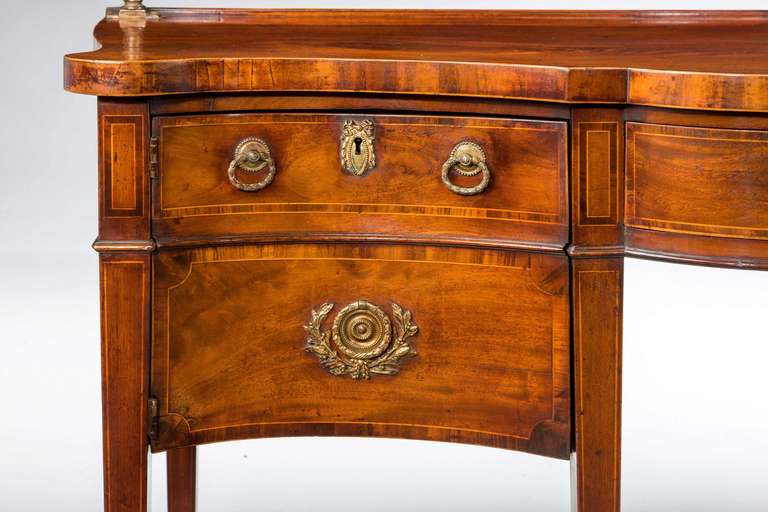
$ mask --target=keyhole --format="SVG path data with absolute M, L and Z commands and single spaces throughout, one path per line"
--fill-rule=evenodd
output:
M 355 148 L 355 154 L 360 156 L 361 152 L 361 146 L 363 142 L 362 138 L 358 137 L 357 136 L 354 140 Z

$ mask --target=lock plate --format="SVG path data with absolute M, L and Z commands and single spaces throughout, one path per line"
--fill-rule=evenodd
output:
M 341 140 L 340 156 L 342 168 L 346 171 L 356 176 L 360 176 L 364 174 L 369 170 L 375 168 L 376 162 L 374 144 L 374 122 L 369 119 L 359 120 L 348 120 L 344 122 Z

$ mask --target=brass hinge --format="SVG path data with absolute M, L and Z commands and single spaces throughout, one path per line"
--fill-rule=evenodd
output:
M 149 154 L 150 158 L 149 169 L 150 178 L 155 179 L 159 178 L 159 141 L 158 137 L 150 137 L 149 148 Z
M 148 419 L 149 423 L 148 436 L 150 440 L 156 440 L 157 438 L 159 427 L 159 404 L 157 398 L 151 397 L 148 401 Z

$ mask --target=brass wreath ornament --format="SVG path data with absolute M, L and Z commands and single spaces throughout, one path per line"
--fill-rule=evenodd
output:
M 418 328 L 412 321 L 412 313 L 395 303 L 391 303 L 394 322 L 394 330 L 389 317 L 379 306 L 363 300 L 359 300 L 343 308 L 333 321 L 331 332 L 324 331 L 322 327 L 324 321 L 334 307 L 334 303 L 325 303 L 311 313 L 311 321 L 304 327 L 308 335 L 304 350 L 317 356 L 322 366 L 332 374 L 338 376 L 348 375 L 357 380 L 370 378 L 371 374 L 392 375 L 399 373 L 404 357 L 417 355 L 407 340 L 418 332 Z

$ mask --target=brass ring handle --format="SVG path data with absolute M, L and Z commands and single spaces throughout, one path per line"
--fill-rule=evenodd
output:
M 273 182 L 276 172 L 276 166 L 274 160 L 271 155 L 271 151 L 267 143 L 260 139 L 255 138 L 248 138 L 240 142 L 236 149 L 234 158 L 230 164 L 227 172 L 230 183 L 237 189 L 248 192 L 255 192 L 263 189 Z M 251 183 L 246 183 L 239 180 L 236 173 L 238 169 L 250 173 L 257 173 L 267 168 L 267 175 L 259 181 Z
M 441 178 L 446 187 L 453 192 L 460 195 L 475 195 L 481 193 L 488 187 L 491 177 L 491 173 L 485 161 L 486 159 L 485 153 L 479 145 L 471 142 L 463 142 L 456 145 L 453 149 L 449 158 L 444 164 L 442 168 Z M 473 176 L 482 173 L 481 182 L 472 187 L 464 187 L 456 185 L 452 182 L 449 175 L 452 171 L 463 176 Z

